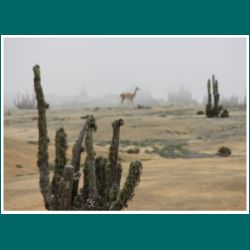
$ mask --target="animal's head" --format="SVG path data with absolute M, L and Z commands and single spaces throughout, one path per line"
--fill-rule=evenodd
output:
M 137 87 L 136 86 L 135 91 L 138 91 L 140 89 Z

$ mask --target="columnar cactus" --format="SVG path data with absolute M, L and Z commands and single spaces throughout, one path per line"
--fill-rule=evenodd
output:
M 218 91 L 218 81 L 216 80 L 214 74 L 212 77 L 213 88 L 214 104 L 214 109 L 215 115 L 217 118 L 222 108 L 222 106 L 219 106 L 219 103 L 220 95 Z
M 64 166 L 65 166 L 67 162 L 66 155 L 67 146 L 66 133 L 65 133 L 63 128 L 60 128 L 60 129 L 56 131 L 55 144 L 55 153 L 56 157 L 55 162 L 55 166 L 54 175 L 52 181 L 52 193 L 57 193 L 59 184 L 60 181 L 63 176 Z
M 211 86 L 211 80 L 209 79 L 207 83 L 208 98 L 208 102 L 206 106 L 206 114 L 208 115 L 212 109 L 212 101 Z
M 49 107 L 49 106 L 45 101 L 43 91 L 41 86 L 40 69 L 39 65 L 35 65 L 33 68 L 34 76 L 34 84 L 35 92 L 37 100 L 38 118 L 38 128 L 39 132 L 38 147 L 38 159 L 37 164 L 39 169 L 40 177 L 40 189 L 44 199 L 45 207 L 50 210 L 50 201 L 52 193 L 51 192 L 51 187 L 49 177 L 49 172 L 48 165 L 49 167 L 48 158 L 48 143 L 49 141 L 47 129 L 46 115 L 46 111 Z
M 118 194 L 118 195 L 113 203 L 111 204 L 110 209 L 111 210 L 120 210 L 124 207 L 128 207 L 127 206 L 128 201 L 132 199 L 134 195 L 134 190 L 140 180 L 141 172 L 142 168 L 142 164 L 138 161 L 131 162 L 129 172 L 129 173 L 125 183 L 122 189 Z
M 63 128 L 61 128 L 56 131 L 55 144 L 55 156 L 56 154 L 55 162 L 54 177 L 53 175 L 51 186 L 54 199 L 53 202 L 54 202 L 53 207 L 57 207 L 60 205 L 60 201 L 61 197 L 58 196 L 61 183 L 61 178 L 65 177 L 64 176 L 64 167 L 66 164 L 67 160 L 66 158 L 67 142 L 66 138 L 67 136 Z
M 87 201 L 87 208 L 92 209 L 96 207 L 98 202 L 98 195 L 96 183 L 95 162 L 95 154 L 93 144 L 93 132 L 97 130 L 97 128 L 95 122 L 95 118 L 91 115 L 88 120 L 89 125 L 86 134 L 85 143 L 87 156 L 84 165 L 84 185 L 82 191 L 83 200 L 86 204 Z
M 84 125 L 73 147 L 71 164 L 67 164 L 66 154 L 67 146 L 66 133 L 62 127 L 56 133 L 55 143 L 56 149 L 56 155 L 54 175 L 51 183 L 49 176 L 48 149 L 48 138 L 46 118 L 46 110 L 50 106 L 45 102 L 40 75 L 40 67 L 36 64 L 33 68 L 35 77 L 34 80 L 34 86 L 37 100 L 39 137 L 38 154 L 38 159 L 37 163 L 40 175 L 40 189 L 43 196 L 45 207 L 49 210 L 120 210 L 126 208 L 129 201 L 133 198 L 135 188 L 140 181 L 142 170 L 142 165 L 140 161 L 135 161 L 130 164 L 129 173 L 121 190 L 120 185 L 122 172 L 122 168 L 121 164 L 118 160 L 119 145 L 120 127 L 125 124 L 122 119 L 115 120 L 112 125 L 113 129 L 113 135 L 108 159 L 101 156 L 96 157 L 94 150 L 93 135 L 97 128 L 94 116 L 89 116 Z M 80 165 L 81 155 L 84 150 L 83 144 L 84 142 L 87 156 L 84 164 L 83 175 L 83 187 L 79 191 Z
M 80 169 L 81 153 L 84 152 L 84 147 L 82 146 L 86 132 L 88 127 L 88 123 L 86 122 L 81 130 L 78 138 L 75 143 L 73 147 L 72 153 L 72 157 L 71 164 L 74 168 L 74 177 L 72 191 L 72 197 L 74 197 L 77 195 L 79 183 L 80 176 L 81 176 L 79 171 Z
M 212 77 L 213 99 L 213 105 L 212 102 L 211 85 L 211 80 L 209 79 L 207 83 L 208 95 L 208 102 L 206 105 L 206 116 L 209 117 L 221 117 L 221 111 L 223 110 L 223 106 L 219 105 L 220 97 L 219 91 L 218 88 L 218 81 L 216 80 L 214 74 Z

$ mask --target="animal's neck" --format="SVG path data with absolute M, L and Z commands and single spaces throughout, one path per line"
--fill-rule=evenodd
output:
M 137 89 L 135 89 L 133 95 L 134 97 L 136 95 Z

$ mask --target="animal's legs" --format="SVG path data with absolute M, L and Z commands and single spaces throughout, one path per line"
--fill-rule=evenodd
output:
M 121 100 L 121 104 L 125 103 L 124 102 L 124 98 L 122 96 Z

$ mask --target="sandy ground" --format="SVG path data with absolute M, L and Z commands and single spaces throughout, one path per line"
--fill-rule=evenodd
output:
M 64 127 L 68 135 L 69 148 L 67 153 L 70 160 L 72 146 L 84 121 L 80 117 L 90 113 L 96 115 L 98 130 L 95 135 L 95 148 L 97 155 L 107 156 L 112 133 L 111 125 L 112 121 L 118 118 L 124 118 L 125 125 L 121 130 L 121 141 L 120 154 L 123 165 L 123 174 L 122 183 L 125 179 L 128 171 L 129 161 L 136 159 L 142 160 L 143 166 L 143 172 L 141 182 L 137 188 L 135 197 L 129 204 L 128 210 L 242 210 L 246 210 L 246 111 L 242 109 L 230 110 L 231 118 L 209 119 L 202 115 L 196 115 L 197 111 L 203 107 L 154 107 L 150 109 L 138 109 L 134 107 L 102 108 L 97 111 L 87 109 L 79 110 L 48 110 L 48 128 L 51 143 L 49 147 L 50 163 L 53 164 L 54 158 L 54 142 L 55 132 L 60 126 Z M 6 113 L 4 118 L 4 210 L 44 210 L 43 203 L 38 184 L 38 170 L 36 165 L 37 143 L 37 110 L 26 111 L 14 110 L 10 114 Z M 188 156 L 179 155 L 177 158 L 161 157 L 159 153 L 169 143 L 174 146 L 174 154 L 183 143 Z M 232 151 L 232 156 L 223 158 L 215 154 L 221 146 L 228 146 Z M 126 149 L 136 146 L 140 148 L 140 153 L 132 155 L 126 153 Z M 159 151 L 153 151 L 156 147 Z

